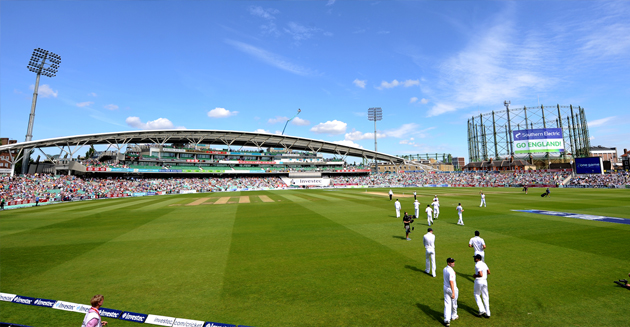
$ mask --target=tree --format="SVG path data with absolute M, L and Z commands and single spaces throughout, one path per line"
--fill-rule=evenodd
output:
M 88 159 L 93 156 L 96 151 L 95 150 L 94 146 L 92 144 L 86 153 L 85 156 L 86 159 Z

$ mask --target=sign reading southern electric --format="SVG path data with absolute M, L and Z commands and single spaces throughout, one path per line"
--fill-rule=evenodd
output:
M 557 152 L 564 152 L 564 146 L 562 130 L 561 128 L 549 128 L 545 129 L 533 129 L 513 131 L 514 142 L 514 153 L 518 154 L 521 153 Z

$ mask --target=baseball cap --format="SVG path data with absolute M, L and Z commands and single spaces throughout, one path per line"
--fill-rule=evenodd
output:
M 447 263 L 451 263 L 455 262 L 455 259 L 451 258 L 448 258 L 447 261 Z
M 482 256 L 479 254 L 475 255 L 472 257 L 479 260 L 482 260 Z

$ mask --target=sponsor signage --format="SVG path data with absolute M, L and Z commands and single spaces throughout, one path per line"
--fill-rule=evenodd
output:
M 518 154 L 531 153 L 564 152 L 564 142 L 561 128 L 549 128 L 545 129 L 529 129 L 513 131 L 513 141 L 514 153 Z
M 172 326 L 175 327 L 204 327 L 205 322 L 204 321 L 192 320 L 187 319 L 177 318 L 173 324 Z
M 576 158 L 575 160 L 576 174 L 603 174 L 602 163 L 602 157 L 589 157 L 587 158 Z
M 37 306 L 46 307 L 52 308 L 57 301 L 55 300 L 51 300 L 47 299 L 37 298 L 33 303 L 33 305 Z
M 172 326 L 177 318 L 162 316 L 149 314 L 147 318 L 144 323 L 162 326 Z
M 182 194 L 186 194 L 197 193 L 197 191 L 195 190 L 180 190 L 179 193 Z
M 13 294 L 4 293 L 0 293 L 0 301 L 12 302 L 13 300 L 17 295 Z
M 216 154 L 220 154 L 224 155 L 228 154 L 228 152 L 220 151 L 205 151 L 205 153 Z
M 12 302 L 26 305 L 32 305 L 35 301 L 36 300 L 35 298 L 20 296 L 19 295 L 15 297 Z
M 144 322 L 148 316 L 149 315 L 144 314 L 131 312 L 127 311 L 124 311 L 120 317 L 119 319 L 122 320 L 131 321 L 133 322 L 144 323 Z
M 133 198 L 134 197 L 138 197 L 145 196 L 148 194 L 145 192 L 135 192 L 137 193 L 132 193 Z
M 213 322 L 206 322 L 203 327 L 236 327 L 236 325 L 230 324 L 225 324 Z
M 614 223 L 626 224 L 630 225 L 630 219 L 621 218 L 615 217 L 602 216 L 594 215 L 580 214 L 561 212 L 550 211 L 540 210 L 511 210 L 513 211 L 524 212 L 538 214 L 556 216 L 561 217 L 583 219 L 585 220 L 611 222 Z
M 122 313 L 122 311 L 120 310 L 111 309 L 105 308 L 101 308 L 100 307 L 99 312 L 102 318 L 103 317 L 118 319 Z
M 63 301 L 57 301 L 53 306 L 52 308 L 55 309 L 74 312 L 86 313 L 90 308 L 90 306 Z
M 241 164 L 275 164 L 275 161 L 251 161 L 239 160 L 238 163 Z
M 305 185 L 314 186 L 329 186 L 330 184 L 330 179 L 316 178 L 297 178 L 291 180 L 290 185 L 301 186 Z

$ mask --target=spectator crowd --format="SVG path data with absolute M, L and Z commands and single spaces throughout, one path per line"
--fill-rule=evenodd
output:
M 77 199 L 110 197 L 133 193 L 153 192 L 178 193 L 182 191 L 215 192 L 249 189 L 254 190 L 287 188 L 286 184 L 281 178 L 274 176 L 253 177 L 247 176 L 224 177 L 226 176 L 185 178 L 174 177 L 170 178 L 99 178 L 93 177 L 85 178 L 77 176 L 39 174 L 10 177 L 6 175 L 0 175 L 0 197 L 7 202 L 18 200 L 50 200 L 59 201 Z M 506 174 L 477 172 L 471 173 L 441 173 L 407 172 L 405 173 L 390 173 L 355 176 L 346 175 L 330 177 L 332 185 L 358 185 L 388 187 L 411 185 L 424 185 L 441 184 L 484 187 L 489 186 L 557 186 L 561 184 L 583 186 L 593 186 L 630 185 L 630 174 L 624 173 L 597 175 L 580 175 L 571 177 L 569 172 L 522 172 Z

